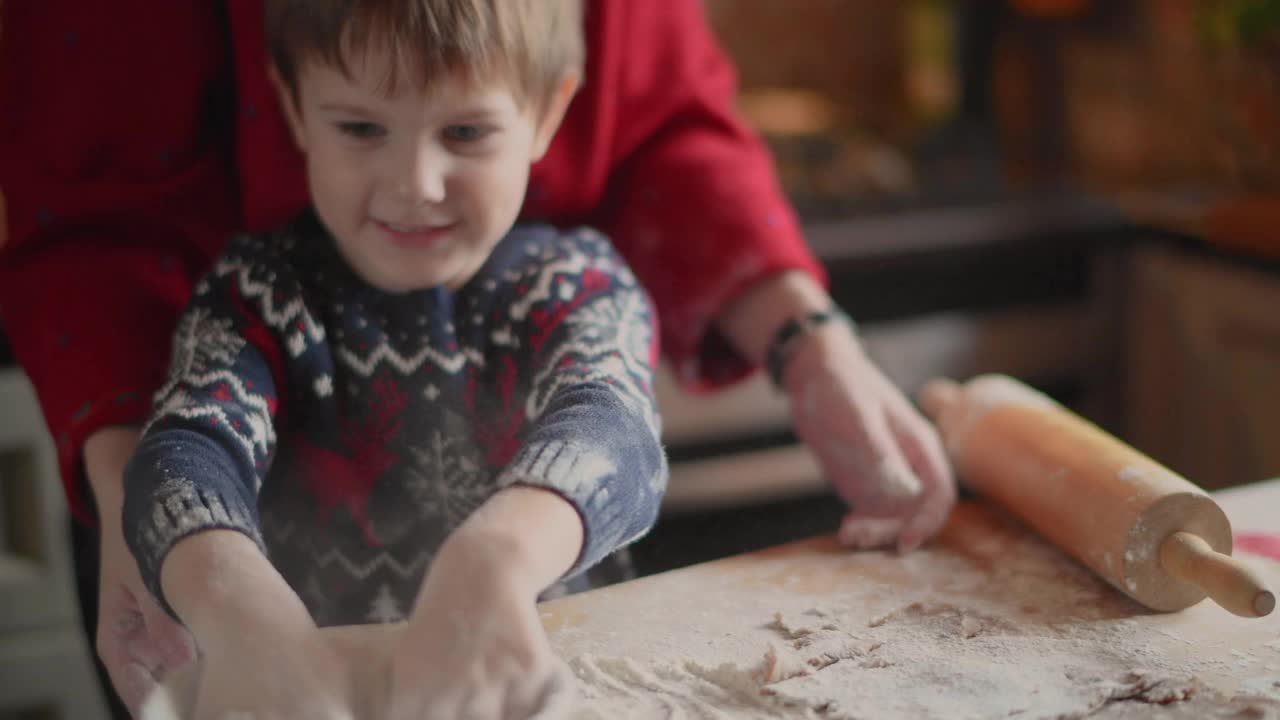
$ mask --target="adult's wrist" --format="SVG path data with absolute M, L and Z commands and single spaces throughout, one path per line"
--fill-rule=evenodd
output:
M 768 348 L 777 332 L 788 320 L 830 308 L 833 303 L 826 291 L 808 274 L 798 271 L 786 271 L 766 278 L 756 283 L 727 304 L 717 320 L 717 327 L 739 354 L 752 365 L 763 366 L 767 359 Z
M 870 362 L 851 322 L 834 321 L 825 323 L 797 336 L 793 339 L 784 363 L 779 371 L 779 387 L 792 396 L 803 384 L 804 379 L 830 370 L 835 363 L 845 363 L 862 361 Z
M 841 325 L 851 333 L 855 330 L 854 323 L 843 310 L 833 305 L 827 309 L 805 313 L 787 320 L 775 332 L 766 351 L 765 367 L 769 378 L 776 388 L 781 390 L 787 388 L 784 379 L 795 355 L 805 347 L 819 342 L 820 332 L 831 332 L 829 325 Z
M 82 451 L 84 472 L 101 527 L 104 531 L 109 530 L 119 531 L 124 498 L 123 471 L 137 446 L 140 436 L 139 429 L 128 426 L 110 426 L 95 431 L 86 439 Z

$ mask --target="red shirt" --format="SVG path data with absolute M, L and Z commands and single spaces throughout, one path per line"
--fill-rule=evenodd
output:
M 42 0 L 0 4 L 0 186 L 7 201 L 8 244 L 0 251 L 0 323 L 37 391 L 56 443 L 70 504 L 80 518 L 89 518 L 79 479 L 80 447 L 92 432 L 107 425 L 140 423 L 167 368 L 171 328 L 194 282 L 235 229 L 264 230 L 290 219 L 308 203 L 302 162 L 287 133 L 266 73 L 260 1 L 192 2 Z M 734 114 L 735 74 L 711 35 L 697 0 L 595 0 L 588 4 L 585 81 L 546 157 L 534 167 L 522 215 L 563 224 L 589 223 L 610 235 L 658 304 L 663 350 L 686 385 L 705 388 L 730 381 L 747 370 L 710 325 L 727 300 L 768 275 L 795 268 L 823 277 L 779 188 L 765 148 Z

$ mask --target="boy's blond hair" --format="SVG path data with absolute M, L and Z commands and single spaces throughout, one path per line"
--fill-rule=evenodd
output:
M 396 93 L 405 71 L 413 75 L 408 79 L 422 87 L 446 73 L 459 72 L 472 81 L 507 80 L 522 103 L 544 104 L 554 95 L 566 71 L 581 73 L 585 55 L 582 24 L 582 0 L 266 0 L 265 11 L 267 45 L 273 63 L 296 100 L 298 69 L 303 61 L 319 61 L 350 75 L 349 62 L 384 48 L 394 61 L 382 83 L 385 93 Z

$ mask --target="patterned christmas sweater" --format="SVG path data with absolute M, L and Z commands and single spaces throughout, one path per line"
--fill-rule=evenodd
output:
M 171 546 L 192 533 L 218 528 L 238 530 L 257 541 L 322 625 L 396 620 L 408 613 L 427 569 L 446 536 L 497 490 L 518 482 L 559 493 L 579 511 L 585 528 L 584 547 L 568 578 L 643 535 L 653 523 L 668 476 L 651 385 L 657 353 L 651 301 L 605 238 L 589 230 L 562 232 L 549 227 L 518 227 L 502 240 L 477 275 L 457 291 L 435 288 L 402 294 L 384 293 L 364 283 L 344 263 L 326 230 L 309 213 L 281 233 L 237 237 L 198 286 L 176 332 L 171 368 L 127 473 L 124 528 L 146 584 L 163 603 L 158 571 Z

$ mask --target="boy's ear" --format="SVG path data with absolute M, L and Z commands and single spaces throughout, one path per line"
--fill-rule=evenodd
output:
M 550 143 L 561 123 L 572 99 L 580 86 L 581 77 L 578 71 L 567 71 L 561 78 L 552 96 L 542 110 L 537 126 L 537 134 L 535 138 L 533 160 L 538 161 L 545 155 Z
M 276 92 L 278 101 L 284 114 L 292 136 L 299 150 L 305 154 L 307 150 L 301 120 L 300 111 L 297 105 L 295 94 L 285 81 L 274 64 L 269 67 L 268 71 L 271 82 Z

